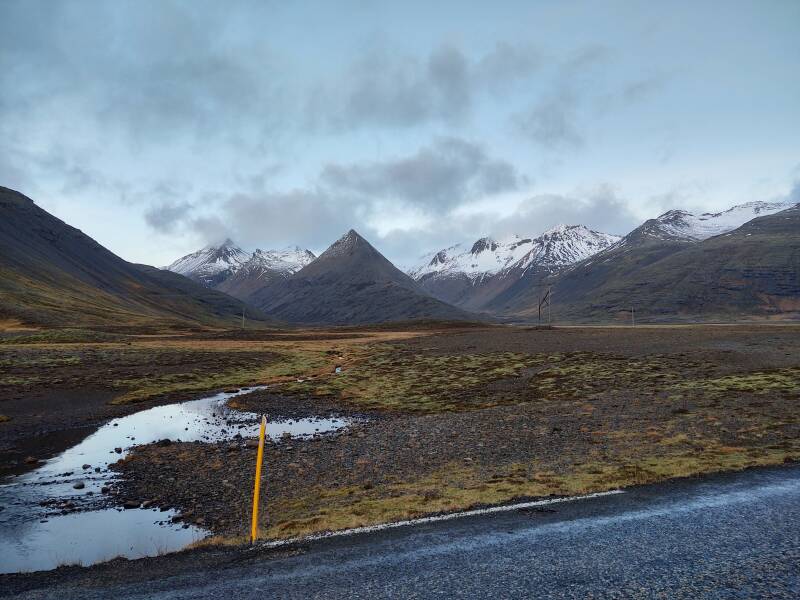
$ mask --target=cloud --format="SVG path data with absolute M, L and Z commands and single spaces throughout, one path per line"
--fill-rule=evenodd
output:
M 542 194 L 530 197 L 522 203 L 512 215 L 498 220 L 491 224 L 491 232 L 496 235 L 501 235 L 515 233 L 521 235 L 537 235 L 549 228 L 559 224 L 581 224 L 598 231 L 622 235 L 626 234 L 639 224 L 640 220 L 631 209 L 628 201 L 620 197 L 612 186 L 603 185 L 590 190 L 569 195 L 555 194 Z
M 358 206 L 343 199 L 330 196 L 325 191 L 316 189 L 292 189 L 292 190 L 269 193 L 236 193 L 223 202 L 219 214 L 224 224 L 216 233 L 216 237 L 227 236 L 234 231 L 234 239 L 245 245 L 272 248 L 295 244 L 310 248 L 316 248 L 327 240 L 335 239 L 355 225 L 361 223 Z
M 514 84 L 526 79 L 541 69 L 544 60 L 539 50 L 531 46 L 515 45 L 504 42 L 498 42 L 493 49 L 478 60 L 473 69 L 473 80 L 490 91 L 497 94 L 506 92 Z
M 193 205 L 188 202 L 182 202 L 169 201 L 153 206 L 146 211 L 144 216 L 147 224 L 159 233 L 171 233 L 175 231 L 177 226 L 185 222 L 193 210 Z
M 586 141 L 586 130 L 590 121 L 615 110 L 623 110 L 650 97 L 665 85 L 667 77 L 659 73 L 653 73 L 613 85 L 610 90 L 606 89 L 607 83 L 601 76 L 614 58 L 614 53 L 606 46 L 594 45 L 583 48 L 556 66 L 550 82 L 528 107 L 511 115 L 511 123 L 515 131 L 545 149 L 552 151 L 574 150 L 583 146 Z
M 532 47 L 501 43 L 485 54 L 475 59 L 469 59 L 462 50 L 452 45 L 440 45 L 423 57 L 391 51 L 381 47 L 367 49 L 359 59 L 330 81 L 319 84 L 311 91 L 306 108 L 307 123 L 313 128 L 324 128 L 334 131 L 351 130 L 372 127 L 407 128 L 433 122 L 456 123 L 468 116 L 476 99 L 488 93 L 499 93 L 536 72 L 540 65 L 539 53 Z
M 555 150 L 579 147 L 583 142 L 583 136 L 580 131 L 578 112 L 579 101 L 575 93 L 565 87 L 556 91 L 551 95 L 538 100 L 530 109 L 513 117 L 513 122 L 516 130 L 545 148 Z
M 442 137 L 411 155 L 392 160 L 349 165 L 327 164 L 320 175 L 320 182 L 337 193 L 367 198 L 399 200 L 408 204 L 436 211 L 448 210 L 467 201 L 490 195 L 517 189 L 524 180 L 514 165 L 504 160 L 491 158 L 482 146 L 455 137 Z

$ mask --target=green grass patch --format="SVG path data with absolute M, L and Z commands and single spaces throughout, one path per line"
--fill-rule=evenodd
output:
M 733 393 L 770 394 L 783 392 L 795 394 L 800 393 L 800 368 L 795 367 L 775 370 L 731 375 L 715 378 L 691 380 L 679 384 L 675 388 L 685 390 L 700 391 L 706 394 L 721 395 Z
M 288 383 L 281 386 L 281 390 L 290 393 L 301 393 L 322 396 L 333 396 L 368 409 L 382 409 L 418 412 L 434 412 L 481 408 L 495 405 L 503 401 L 502 395 L 488 393 L 480 389 L 484 384 L 506 378 L 519 376 L 524 369 L 542 364 L 544 357 L 509 352 L 477 354 L 428 356 L 400 351 L 394 347 L 373 347 L 371 353 L 359 358 L 354 364 L 346 365 L 342 373 L 315 380 Z
M 481 469 L 455 464 L 414 481 L 387 483 L 381 485 L 310 489 L 300 497 L 273 502 L 269 508 L 269 522 L 263 522 L 264 538 L 284 538 L 306 535 L 317 532 L 339 530 L 420 517 L 435 513 L 465 510 L 478 506 L 508 503 L 534 497 L 579 495 L 663 481 L 667 479 L 783 463 L 787 459 L 800 459 L 800 448 L 797 444 L 792 450 L 764 448 L 732 448 L 714 444 L 701 453 L 687 449 L 669 454 L 644 455 L 636 458 L 600 457 L 574 466 L 568 471 L 555 472 L 537 463 L 517 463 L 498 467 L 490 474 Z

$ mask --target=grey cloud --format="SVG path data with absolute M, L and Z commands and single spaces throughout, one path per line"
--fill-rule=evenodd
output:
M 475 80 L 483 83 L 487 88 L 496 93 L 504 92 L 513 84 L 530 76 L 541 68 L 544 59 L 535 47 L 514 45 L 504 42 L 496 44 L 495 48 L 480 59 L 475 66 L 474 71 Z
M 609 60 L 613 54 L 610 48 L 601 44 L 590 44 L 579 49 L 570 57 L 563 62 L 560 68 L 562 78 L 582 74 L 595 65 L 601 64 Z
M 498 234 L 515 233 L 521 235 L 535 235 L 558 224 L 581 224 L 601 232 L 623 235 L 629 232 L 639 224 L 639 220 L 631 210 L 627 201 L 619 196 L 611 186 L 601 186 L 584 193 L 571 195 L 545 194 L 534 196 L 525 201 L 513 215 L 494 223 L 492 232 Z
M 383 48 L 371 48 L 365 51 L 362 58 L 330 82 L 317 86 L 310 95 L 306 109 L 307 121 L 311 126 L 340 130 L 357 129 L 370 126 L 397 127 L 410 127 L 434 121 L 456 122 L 466 117 L 475 99 L 485 93 L 502 91 L 505 86 L 531 75 L 540 67 L 539 54 L 532 48 L 499 43 L 494 49 L 475 61 L 470 61 L 460 49 L 451 45 L 440 46 L 423 58 L 391 52 Z
M 526 137 L 546 149 L 555 151 L 579 148 L 585 143 L 584 125 L 587 120 L 616 109 L 623 109 L 632 104 L 646 99 L 663 86 L 666 80 L 664 75 L 656 73 L 631 81 L 610 93 L 597 95 L 594 84 L 598 69 L 613 58 L 613 52 L 605 46 L 596 45 L 585 47 L 557 66 L 548 89 L 532 102 L 527 109 L 518 112 L 511 117 L 512 125 L 516 132 Z
M 163 203 L 153 206 L 145 212 L 145 220 L 147 224 L 155 230 L 161 233 L 171 233 L 175 231 L 178 225 L 184 223 L 192 212 L 194 207 L 190 202 L 182 202 L 168 201 Z
M 578 100 L 574 92 L 565 89 L 555 91 L 551 96 L 540 99 L 526 112 L 514 116 L 513 120 L 516 130 L 542 146 L 554 150 L 579 147 L 584 141 L 578 123 Z
M 611 54 L 609 49 L 600 45 L 592 45 L 583 48 L 557 66 L 549 90 L 542 93 L 527 109 L 512 116 L 512 125 L 517 132 L 549 150 L 573 149 L 582 145 L 584 140 L 581 131 L 581 111 L 584 100 L 585 79 L 592 71 L 593 67 L 606 61 Z
M 434 82 L 439 93 L 442 106 L 457 114 L 464 112 L 467 108 L 471 100 L 469 64 L 461 51 L 451 46 L 437 48 L 428 59 L 428 70 L 430 82 Z
M 358 225 L 358 207 L 341 199 L 335 199 L 323 191 L 314 189 L 295 189 L 287 191 L 270 193 L 241 193 L 233 195 L 221 205 L 219 230 L 214 232 L 217 238 L 223 233 L 234 232 L 234 239 L 247 246 L 276 247 L 296 244 L 315 249 L 322 241 L 335 239 L 350 228 Z M 208 228 L 205 235 L 214 231 Z
M 320 182 L 341 194 L 353 194 L 365 198 L 399 200 L 429 209 L 448 209 L 467 201 L 491 194 L 517 189 L 524 179 L 511 163 L 489 157 L 483 147 L 457 138 L 440 138 L 431 145 L 422 148 L 412 155 L 394 160 L 351 165 L 328 164 L 320 175 Z
M 72 119 L 78 117 L 107 131 L 124 132 L 142 145 L 185 134 L 204 141 L 210 136 L 235 138 L 249 135 L 241 126 L 255 117 L 267 128 L 272 106 L 280 101 L 280 72 L 266 43 L 261 36 L 243 34 L 241 43 L 224 36 L 226 28 L 239 14 L 213 2 L 105 3 L 8 2 L 4 4 L 0 27 L 0 109 L 5 120 L 11 111 L 18 117 L 57 123 L 63 119 L 67 109 Z

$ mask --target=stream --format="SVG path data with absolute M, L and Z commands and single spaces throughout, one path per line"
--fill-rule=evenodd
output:
M 182 549 L 208 535 L 208 531 L 192 525 L 171 522 L 174 510 L 112 507 L 105 490 L 119 475 L 108 469 L 109 465 L 126 456 L 132 447 L 162 440 L 215 442 L 258 436 L 260 415 L 235 410 L 225 406 L 228 399 L 260 388 L 246 388 L 233 393 L 221 393 L 196 400 L 150 408 L 108 422 L 79 443 L 45 462 L 33 471 L 6 480 L 0 486 L 0 574 L 52 569 L 62 565 L 80 564 L 86 566 L 121 556 L 130 559 L 158 555 Z M 267 423 L 267 435 L 275 441 L 286 434 L 298 437 L 336 431 L 348 425 L 349 419 L 314 417 Z

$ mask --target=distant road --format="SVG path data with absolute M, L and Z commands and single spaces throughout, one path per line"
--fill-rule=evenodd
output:
M 193 599 L 198 598 L 452 598 L 800 598 L 800 468 L 793 466 L 647 487 L 613 496 L 553 505 L 550 512 L 516 512 L 469 518 L 312 543 L 303 554 L 282 558 L 233 561 L 223 568 L 204 570 L 138 584 L 62 583 L 58 588 L 27 593 L 23 598 Z

